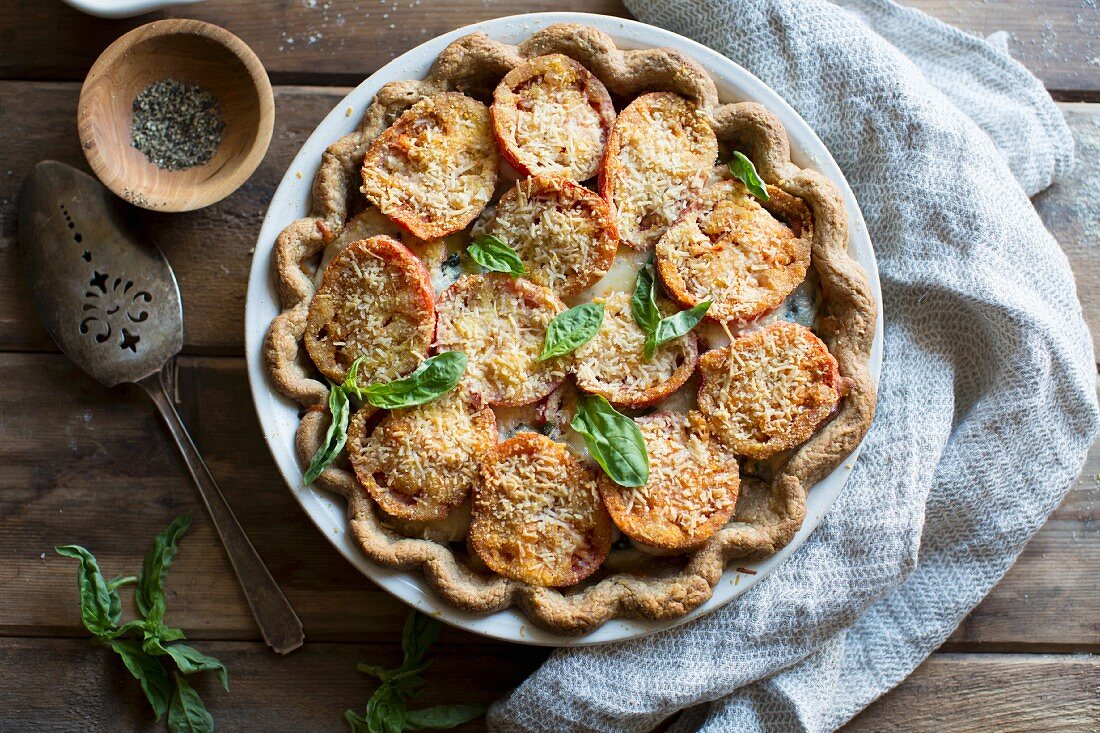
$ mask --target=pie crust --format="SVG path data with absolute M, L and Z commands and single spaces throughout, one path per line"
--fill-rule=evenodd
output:
M 601 566 L 581 583 L 560 589 L 491 572 L 452 542 L 463 528 L 462 504 L 441 523 L 405 521 L 386 515 L 339 461 L 321 474 L 316 485 L 347 497 L 351 536 L 370 560 L 391 567 L 422 571 L 428 584 L 452 605 L 485 614 L 517 605 L 534 623 L 562 634 L 583 633 L 613 618 L 676 619 L 707 601 L 729 560 L 769 556 L 788 543 L 804 521 L 806 490 L 833 470 L 856 448 L 871 424 L 876 398 L 867 370 L 877 309 L 862 270 L 848 254 L 848 223 L 844 205 L 834 186 L 822 175 L 791 163 L 788 138 L 777 118 L 756 102 L 720 104 L 713 80 L 690 57 L 671 49 L 619 50 L 605 33 L 581 25 L 561 24 L 542 29 L 515 47 L 476 33 L 457 39 L 440 54 L 426 78 L 386 84 L 377 94 L 355 132 L 333 143 L 324 153 L 314 184 L 310 215 L 289 225 L 278 237 L 274 254 L 277 284 L 284 309 L 271 323 L 264 346 L 265 365 L 275 389 L 306 408 L 295 441 L 304 466 L 322 443 L 328 426 L 327 387 L 301 353 L 320 254 L 364 203 L 358 194 L 363 158 L 411 106 L 441 94 L 460 93 L 485 104 L 509 72 L 538 57 L 563 53 L 593 74 L 614 98 L 627 102 L 609 136 L 605 159 L 628 138 L 639 106 L 681 106 L 669 97 L 686 99 L 694 111 L 688 125 L 697 139 L 699 159 L 714 165 L 718 143 L 748 155 L 764 182 L 805 203 L 811 215 L 810 270 L 824 295 L 814 326 L 835 362 L 844 393 L 832 414 L 806 441 L 765 461 L 744 461 L 733 517 L 692 550 L 661 560 L 663 571 L 655 572 L 656 561 L 636 562 L 638 551 L 614 545 Z M 628 205 L 619 175 L 628 168 L 617 154 L 610 157 L 620 162 L 604 163 L 600 186 L 615 215 L 623 242 L 651 248 L 680 214 L 664 199 L 645 227 Z M 433 240 L 463 224 L 439 219 L 406 217 L 397 210 L 389 216 L 422 239 Z M 490 450 L 491 454 L 510 444 L 537 448 L 539 455 L 567 450 L 558 441 L 523 432 Z M 550 393 L 572 365 L 565 362 L 538 392 Z M 679 181 L 696 192 L 706 183 L 689 174 Z M 459 219 L 472 221 L 481 207 L 473 204 Z M 720 346 L 711 332 L 700 341 Z M 386 192 L 366 186 L 373 199 Z M 476 529 L 466 540 L 476 548 Z

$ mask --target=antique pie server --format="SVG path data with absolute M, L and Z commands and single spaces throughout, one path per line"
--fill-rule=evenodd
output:
M 177 444 L 222 541 L 266 643 L 277 653 L 289 653 L 304 642 L 302 624 L 239 524 L 190 437 L 165 390 L 162 368 L 183 348 L 182 302 L 173 272 L 158 248 L 141 240 L 123 220 L 120 201 L 92 177 L 56 160 L 39 162 L 23 184 L 19 205 L 19 237 L 25 272 L 34 305 L 55 342 L 77 365 L 108 387 L 127 382 L 139 384 L 153 399 Z

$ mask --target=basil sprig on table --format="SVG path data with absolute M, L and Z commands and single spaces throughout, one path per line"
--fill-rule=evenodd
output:
M 192 522 L 189 514 L 177 518 L 155 538 L 153 547 L 146 556 L 139 576 L 119 576 L 108 581 L 104 579 L 94 555 L 80 545 L 55 546 L 57 554 L 79 560 L 78 577 L 82 623 L 95 639 L 118 654 L 124 665 L 138 681 L 158 720 L 167 712 L 169 732 L 205 733 L 214 731 L 214 722 L 198 694 L 183 676 L 203 671 L 216 671 L 223 686 L 228 691 L 228 673 L 221 662 L 185 644 L 171 643 L 185 638 L 183 630 L 166 626 L 164 620 L 166 606 L 165 583 L 168 569 L 178 552 L 178 542 Z M 142 617 L 121 625 L 122 605 L 117 588 L 135 583 L 135 603 Z M 170 680 L 166 667 L 158 657 L 172 658 L 176 668 Z
M 646 335 L 644 351 L 646 359 L 652 359 L 657 346 L 687 334 L 699 324 L 712 304 L 710 300 L 702 301 L 692 308 L 662 319 L 656 302 L 656 281 L 652 254 L 639 271 L 631 303 L 631 313 L 635 322 Z
M 324 440 L 313 456 L 303 478 L 305 485 L 313 483 L 336 459 L 345 446 L 351 410 L 350 396 L 382 409 L 395 409 L 415 406 L 429 402 L 447 393 L 456 386 L 465 372 L 468 357 L 462 352 L 450 351 L 425 359 L 408 377 L 364 387 L 358 384 L 358 370 L 364 358 L 360 356 L 351 365 L 343 383 L 339 385 L 330 384 L 328 406 L 332 418 Z
M 769 195 L 763 181 L 759 176 L 752 161 L 746 156 L 735 150 L 728 166 L 731 173 L 746 186 L 750 193 L 762 200 L 769 200 Z
M 424 681 L 420 675 L 431 663 L 422 661 L 428 649 L 438 636 L 441 622 L 413 611 L 409 614 L 403 630 L 402 641 L 404 656 L 402 664 L 397 669 L 388 669 L 378 665 L 358 664 L 357 669 L 378 678 L 382 682 L 368 702 L 364 715 L 350 709 L 344 713 L 352 733 L 401 733 L 407 730 L 440 729 L 451 728 L 473 720 L 485 712 L 484 706 L 477 704 L 443 705 L 413 710 L 406 709 L 408 700 L 421 694 Z
M 482 235 L 467 246 L 467 253 L 475 262 L 490 271 L 506 273 L 515 276 L 526 274 L 526 268 L 514 249 L 502 240 L 494 235 Z
M 604 305 L 600 303 L 587 303 L 569 309 L 557 315 L 548 326 L 542 351 L 538 359 L 542 361 L 572 352 L 595 336 L 601 326 L 604 315 Z
M 603 396 L 582 394 L 578 396 L 577 411 L 570 424 L 571 428 L 583 436 L 588 451 L 612 481 L 621 486 L 627 487 L 644 486 L 648 481 L 650 465 L 644 437 L 637 425 L 632 419 L 616 411 Z

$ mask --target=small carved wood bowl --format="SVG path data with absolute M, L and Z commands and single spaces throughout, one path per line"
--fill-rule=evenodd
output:
M 108 47 L 94 63 L 82 87 L 78 107 L 78 128 L 81 144 L 92 170 L 111 191 L 133 205 L 160 211 L 189 211 L 207 206 L 230 195 L 250 177 L 266 153 L 273 131 L 274 105 L 272 89 L 266 72 L 254 52 L 239 38 L 218 26 L 194 20 L 171 19 L 152 22 L 127 33 Z M 198 85 L 217 98 L 225 126 L 216 153 L 207 163 L 175 171 L 158 168 L 131 144 L 132 103 L 135 97 L 150 83 L 168 78 Z

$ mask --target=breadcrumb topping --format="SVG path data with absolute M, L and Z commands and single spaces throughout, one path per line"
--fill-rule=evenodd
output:
M 438 305 L 437 351 L 460 350 L 467 354 L 468 362 L 464 379 L 492 405 L 514 406 L 533 402 L 550 393 L 565 377 L 570 361 L 568 356 L 538 362 L 548 324 L 566 307 L 551 290 L 522 279 L 514 279 L 507 275 L 491 273 L 462 278 L 441 295 Z
M 709 298 L 714 302 L 707 314 L 708 319 L 726 322 L 746 322 L 764 315 L 781 304 L 805 277 L 810 260 L 810 241 L 797 235 L 784 223 L 778 220 L 738 181 L 727 180 L 713 185 L 701 193 L 684 214 L 656 244 L 657 263 L 662 279 L 672 296 L 687 308 Z M 775 188 L 777 197 L 784 194 Z
M 564 298 L 583 290 L 603 277 L 611 265 L 617 248 L 617 237 L 606 202 L 596 194 L 583 187 L 560 178 L 529 178 L 521 181 L 507 191 L 497 204 L 493 216 L 484 227 L 484 231 L 501 239 L 514 249 L 527 267 L 526 277 L 537 284 L 547 286 Z
M 739 466 L 735 457 L 711 442 L 705 419 L 694 413 L 659 413 L 636 419 L 645 439 L 650 462 L 649 480 L 644 487 L 624 488 L 601 476 L 599 483 L 600 492 L 616 525 L 631 538 L 646 545 L 673 550 L 689 549 L 702 543 L 723 525 L 733 513 L 738 494 Z
M 628 406 L 644 406 L 660 400 L 678 389 L 694 371 L 697 358 L 697 347 L 694 335 L 690 334 L 658 346 L 652 358 L 647 360 L 644 353 L 645 334 L 633 319 L 630 306 L 631 294 L 616 291 L 604 299 L 605 310 L 603 322 L 595 337 L 577 350 L 574 371 L 578 386 L 585 391 L 604 396 L 612 404 Z M 669 301 L 663 299 L 657 303 L 663 316 L 671 315 L 676 309 Z
M 840 400 L 840 380 L 837 363 L 823 342 L 807 328 L 792 323 L 781 322 L 738 336 L 729 346 L 708 352 L 700 359 L 701 384 L 698 401 L 699 410 L 708 418 L 713 435 L 736 454 L 762 459 L 800 444 L 809 438 L 834 411 Z
M 614 114 L 611 98 L 602 83 L 579 63 L 563 55 L 554 54 L 531 59 L 518 66 L 505 76 L 495 91 L 492 112 L 496 133 L 507 158 L 519 170 L 530 175 L 562 176 L 575 181 L 587 180 L 597 174 Z
M 460 230 L 476 218 L 492 196 L 499 163 L 499 153 L 494 139 L 488 109 L 482 104 L 455 91 L 425 98 L 411 107 L 369 147 L 362 169 L 363 193 L 388 216 L 422 239 L 435 239 Z
M 332 260 L 310 305 L 304 341 L 311 358 L 324 375 L 334 382 L 342 382 L 350 365 L 360 356 L 365 357 L 357 374 L 363 383 L 389 381 L 410 372 L 426 357 L 435 328 L 435 312 L 429 276 L 420 260 L 404 246 L 389 237 L 381 236 L 352 243 Z
M 481 479 L 474 492 L 471 545 L 489 567 L 504 576 L 542 586 L 561 586 L 576 583 L 596 570 L 610 550 L 611 521 L 599 498 L 595 475 L 576 460 L 562 445 L 536 433 L 522 433 L 498 445 L 483 457 Z
M 681 214 L 694 193 L 705 186 L 718 151 L 717 139 L 705 112 L 678 95 L 666 91 L 639 96 L 619 115 L 609 140 L 601 181 L 601 191 L 611 204 L 621 239 L 635 248 L 650 249 Z

